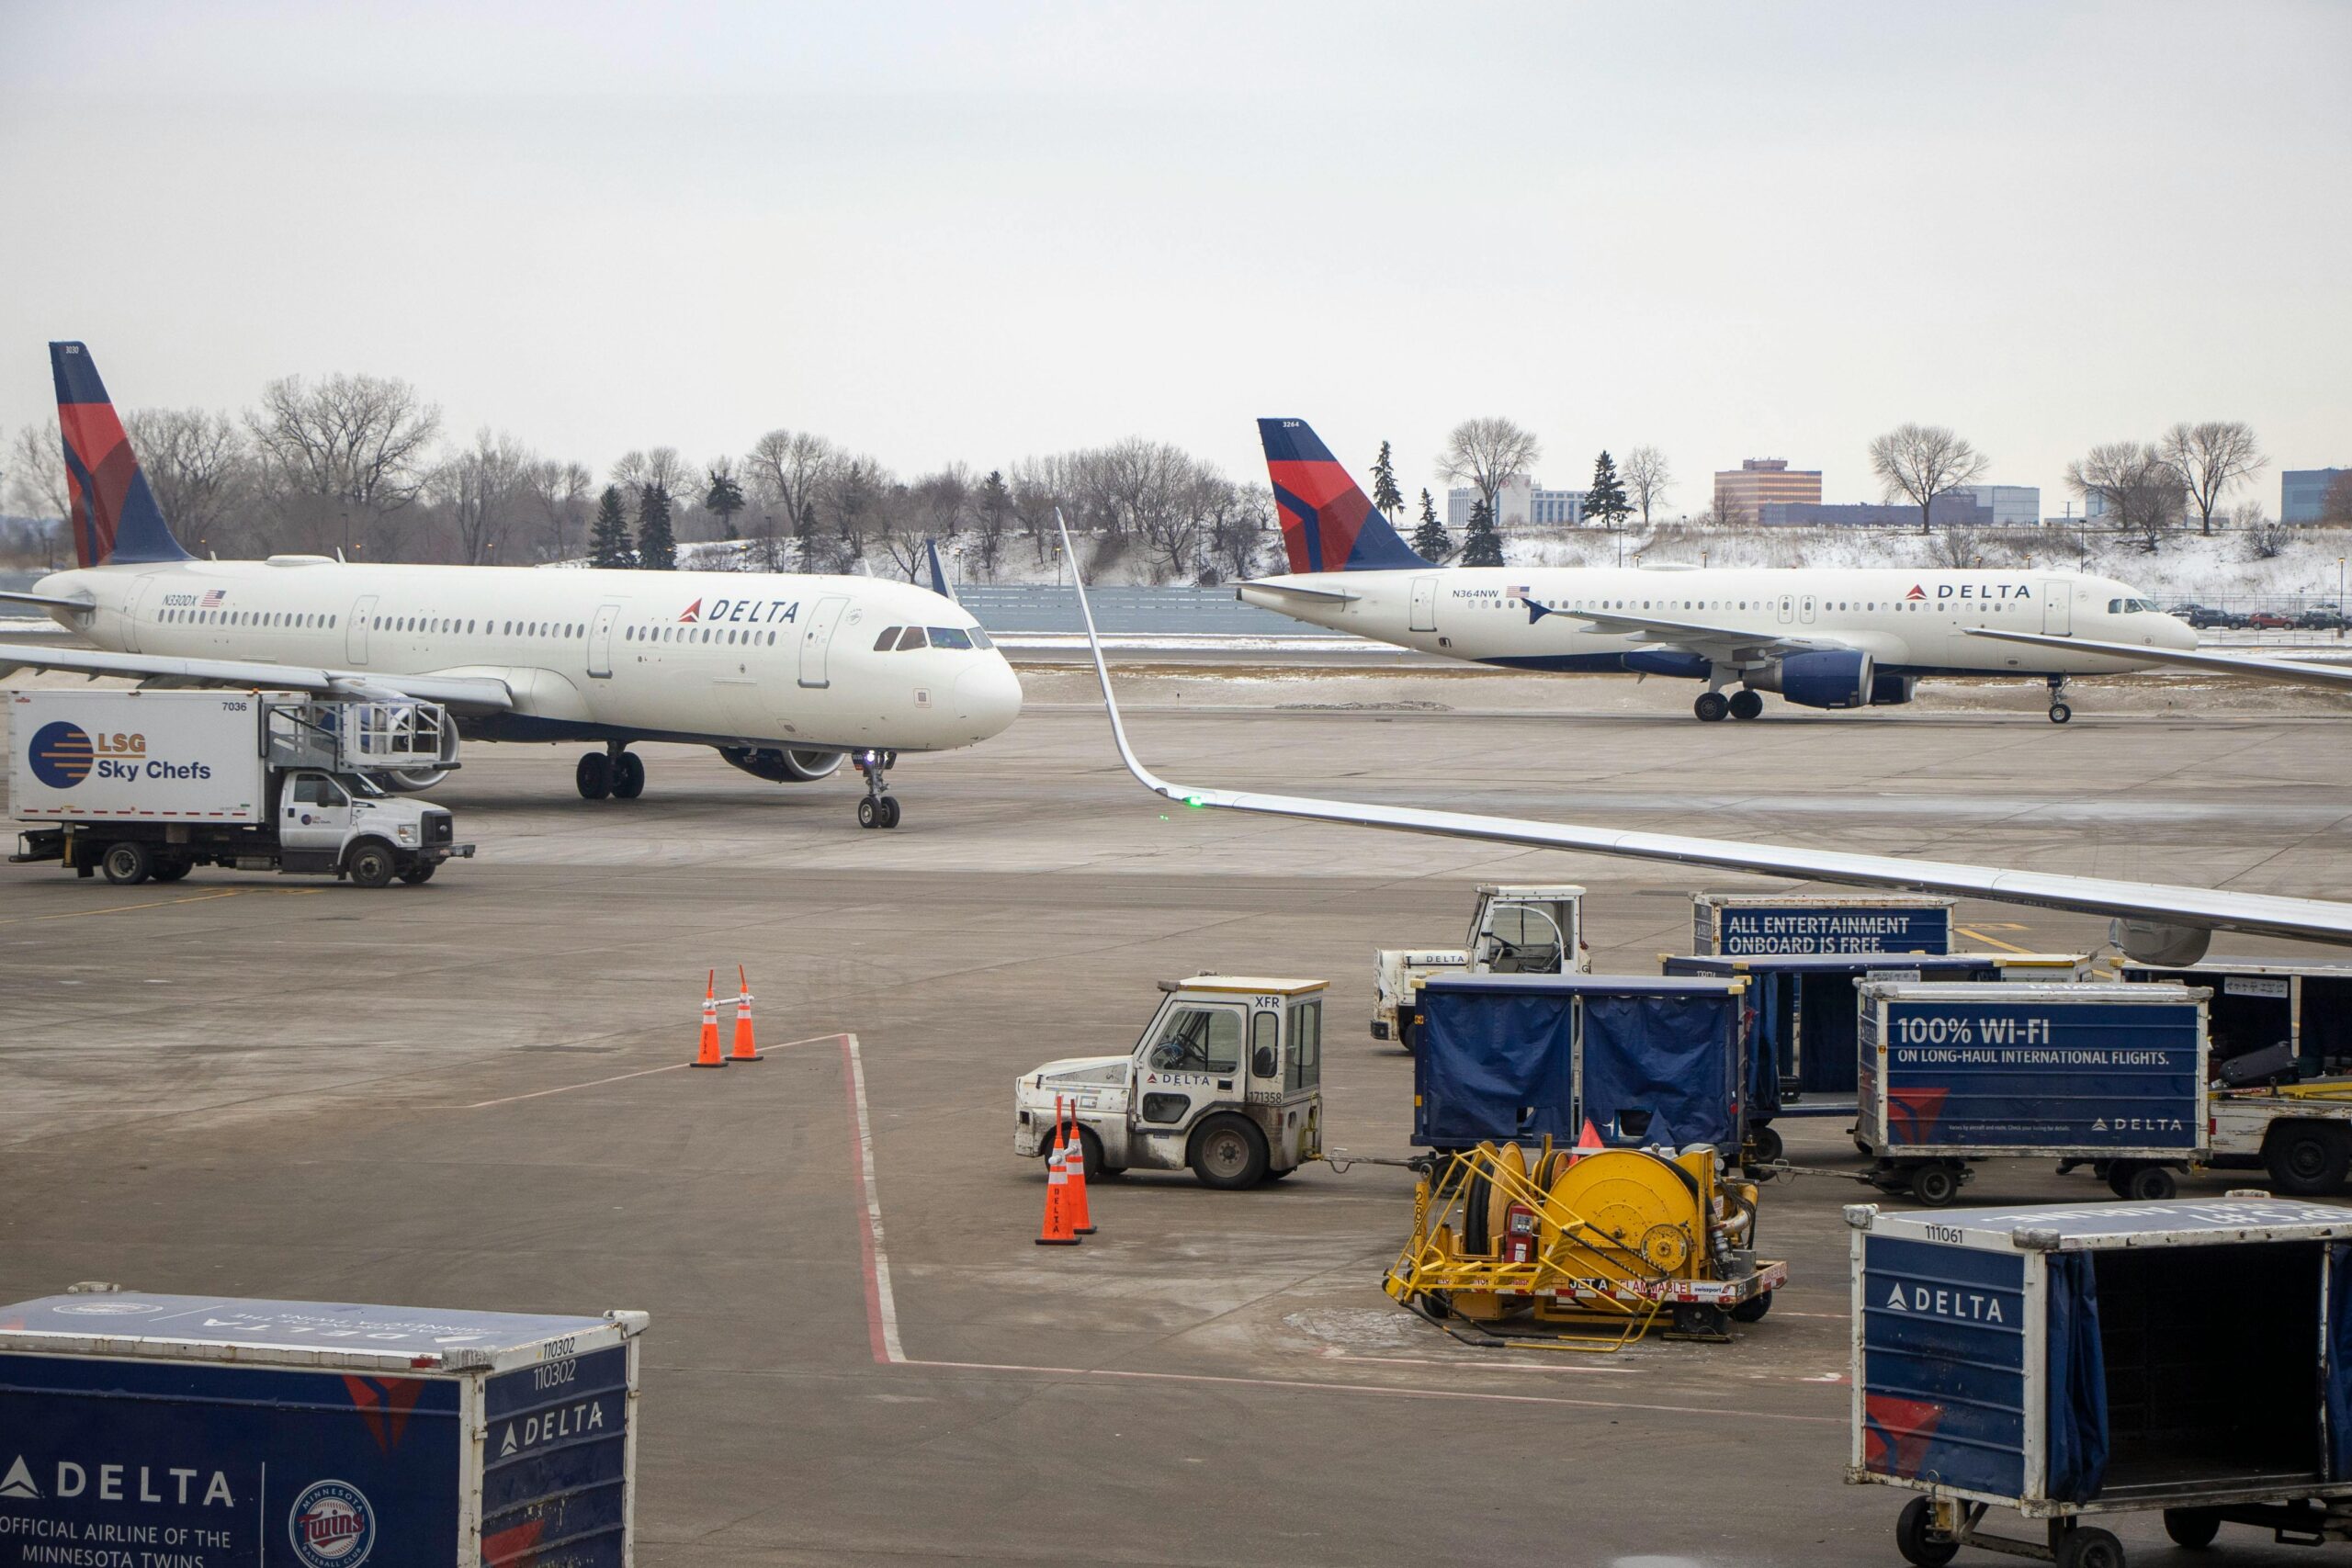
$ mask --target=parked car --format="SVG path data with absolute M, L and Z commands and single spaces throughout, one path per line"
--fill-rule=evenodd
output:
M 2305 609 L 2297 619 L 2297 625 L 2301 629 L 2335 630 L 2345 628 L 2347 624 L 2346 616 L 2334 605 L 2323 604 Z
M 2292 629 L 2296 624 L 2294 619 L 2283 614 L 2270 611 L 2257 611 L 2245 618 L 2246 625 L 2255 629 L 2277 630 Z

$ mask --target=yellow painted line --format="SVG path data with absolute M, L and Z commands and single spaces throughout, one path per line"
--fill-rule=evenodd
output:
M 2022 946 L 1999 939 L 1991 937 L 1975 929 L 1964 927 L 1954 927 L 1961 935 L 2009 952 L 2027 954 L 2034 953 L 2039 950 Z M 2008 929 L 2024 929 L 2018 927 L 2009 927 Z
M 194 895 L 184 897 L 149 901 L 136 904 L 38 916 L 22 917 L 0 921 L 0 926 L 124 913 L 149 908 L 186 904 L 240 896 L 250 890 L 236 888 Z

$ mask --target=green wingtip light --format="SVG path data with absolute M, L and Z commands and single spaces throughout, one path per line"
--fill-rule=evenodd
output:
M 1187 795 L 1185 803 L 1188 807 L 1196 809 L 1204 807 L 1205 803 L 1202 796 L 1196 795 Z

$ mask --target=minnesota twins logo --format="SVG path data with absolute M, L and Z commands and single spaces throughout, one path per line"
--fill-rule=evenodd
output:
M 336 1479 L 314 1483 L 297 1495 L 288 1517 L 289 1538 L 295 1558 L 307 1568 L 356 1568 L 368 1559 L 377 1538 L 377 1523 L 371 1505 L 358 1488 Z
M 88 775 L 94 764 L 96 750 L 91 736 L 75 724 L 58 720 L 43 727 L 34 734 L 29 750 L 29 764 L 36 778 L 46 786 L 62 789 L 77 784 Z

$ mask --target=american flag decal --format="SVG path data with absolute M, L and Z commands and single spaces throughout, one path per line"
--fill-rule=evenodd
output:
M 217 589 L 204 592 L 199 601 L 199 607 L 216 607 L 223 602 L 225 597 L 225 591 Z

